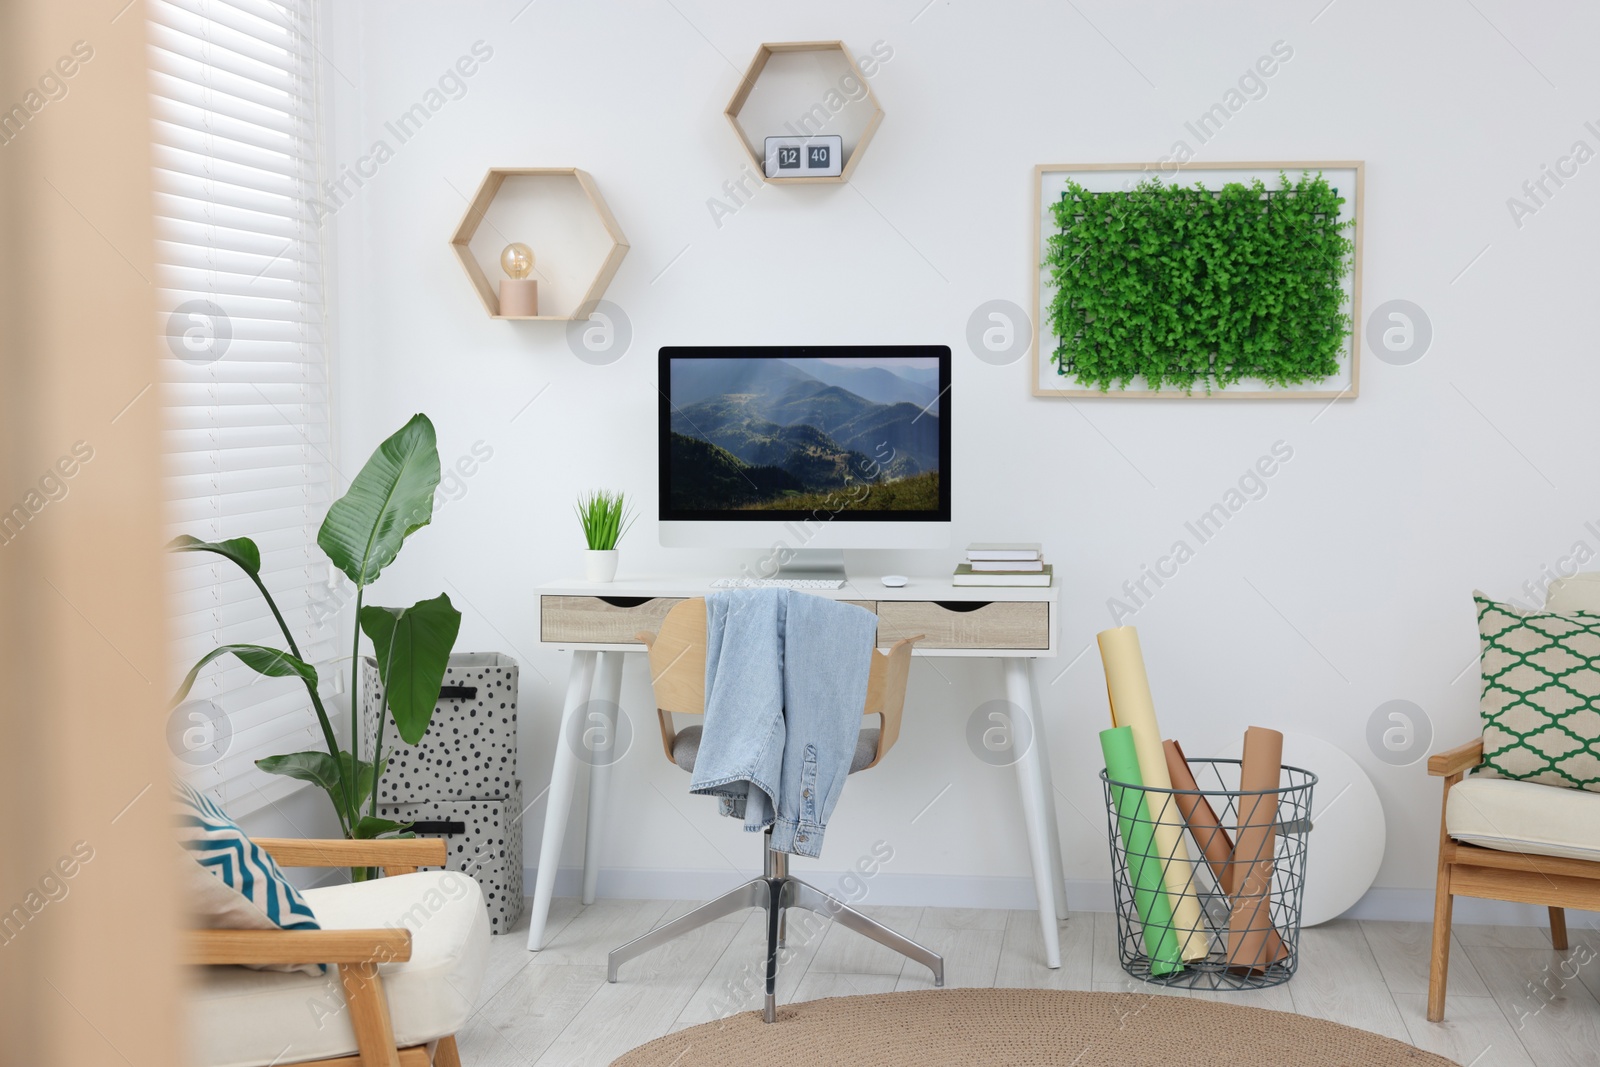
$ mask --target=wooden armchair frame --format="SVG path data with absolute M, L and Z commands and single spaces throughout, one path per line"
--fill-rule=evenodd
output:
M 1600 862 L 1500 850 L 1454 841 L 1449 835 L 1445 821 L 1449 790 L 1482 762 L 1484 748 L 1480 738 L 1428 758 L 1428 774 L 1444 778 L 1444 801 L 1441 807 L 1439 853 L 1427 1013 L 1428 1021 L 1441 1022 L 1444 1016 L 1454 895 L 1544 905 L 1548 908 L 1552 945 L 1557 951 L 1568 948 L 1565 907 L 1600 910 Z
M 431 1067 L 461 1067 L 453 1034 L 439 1038 L 431 1062 L 425 1045 L 398 1048 L 378 969 L 381 963 L 408 960 L 413 949 L 410 930 L 388 928 L 353 930 L 186 930 L 182 959 L 192 965 L 332 963 L 338 965 L 358 1048 L 356 1055 L 298 1063 L 292 1067 Z M 381 867 L 386 875 L 413 874 L 419 866 L 444 866 L 448 848 L 442 839 L 310 840 L 256 838 L 255 842 L 282 867 Z

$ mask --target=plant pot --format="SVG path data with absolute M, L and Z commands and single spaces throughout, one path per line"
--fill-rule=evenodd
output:
M 586 579 L 591 582 L 608 583 L 614 580 L 618 564 L 619 550 L 586 550 L 584 554 Z

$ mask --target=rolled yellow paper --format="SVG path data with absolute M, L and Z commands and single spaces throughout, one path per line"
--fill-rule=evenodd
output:
M 1099 632 L 1097 637 L 1107 681 L 1113 727 L 1131 727 L 1142 780 L 1147 789 L 1172 789 L 1164 750 L 1136 629 L 1130 625 Z M 1184 824 L 1181 813 L 1169 795 L 1146 794 L 1155 824 L 1154 833 L 1157 853 L 1164 858 L 1163 877 L 1173 916 L 1173 924 L 1183 942 L 1181 952 L 1183 960 L 1204 959 L 1209 953 L 1209 939 L 1194 888 L 1194 873 L 1182 836 Z

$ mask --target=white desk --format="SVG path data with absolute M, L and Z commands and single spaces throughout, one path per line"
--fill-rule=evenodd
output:
M 1000 660 L 1006 698 L 1031 729 L 1012 728 L 1002 731 L 1010 740 L 1031 737 L 1020 753 L 1012 750 L 1029 848 L 1046 960 L 1051 969 L 1061 966 L 1057 923 L 1067 906 L 1046 735 L 1032 677 L 1033 660 L 1057 655 L 1056 588 L 955 587 L 947 578 L 912 578 L 904 588 L 887 588 L 873 578 L 852 580 L 842 589 L 806 591 L 860 604 L 879 615 L 879 641 L 883 646 L 917 632 L 928 636 L 914 648 L 915 656 L 990 658 Z M 617 709 L 623 655 L 646 651 L 633 637 L 639 630 L 654 631 L 675 602 L 711 593 L 710 577 L 623 578 L 611 583 L 566 581 L 540 586 L 541 644 L 573 653 L 546 809 L 528 937 L 529 951 L 543 948 L 546 925 L 580 757 L 568 734 L 585 728 L 575 718 L 598 709 Z M 594 902 L 610 760 L 591 760 L 583 886 L 583 903 Z M 905 719 L 907 729 L 918 728 L 914 710 Z

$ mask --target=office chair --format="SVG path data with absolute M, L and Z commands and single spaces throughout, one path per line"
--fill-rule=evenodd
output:
M 944 986 L 944 963 L 942 957 L 788 873 L 788 854 L 771 849 L 770 827 L 763 835 L 763 875 L 610 952 L 608 962 L 608 981 L 617 982 L 619 965 L 692 930 L 747 908 L 763 908 L 767 916 L 767 949 L 764 1018 L 769 1024 L 776 1019 L 775 987 L 779 949 L 785 946 L 787 908 L 798 907 L 818 914 L 931 968 L 935 986 Z M 671 608 L 656 635 L 641 631 L 636 638 L 647 646 L 663 746 L 667 758 L 688 773 L 694 769 L 703 727 L 698 724 L 677 732 L 673 714 L 704 715 L 707 632 L 705 598 L 691 598 Z M 880 716 L 880 727 L 862 729 L 849 773 L 876 767 L 898 738 L 913 643 L 923 635 L 899 640 L 886 654 L 874 650 L 862 716 Z

